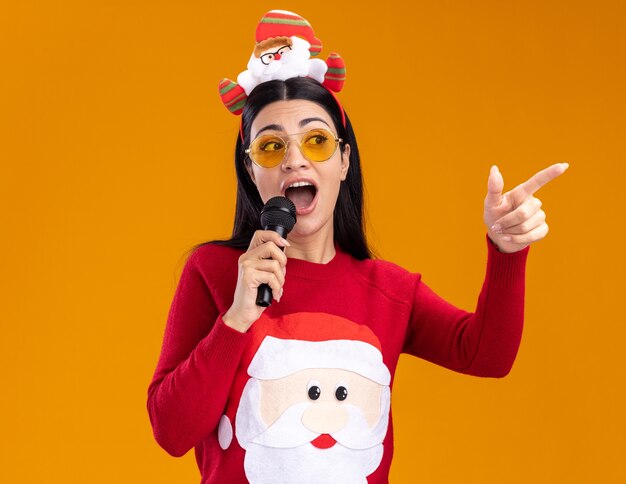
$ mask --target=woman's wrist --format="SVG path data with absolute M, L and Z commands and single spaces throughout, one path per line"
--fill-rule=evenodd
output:
M 243 333 L 247 332 L 251 324 L 246 322 L 235 314 L 232 314 L 230 308 L 222 317 L 223 323 L 233 329 Z
M 509 250 L 504 249 L 497 241 L 497 237 L 496 236 L 492 234 L 490 230 L 488 230 L 487 233 L 489 242 L 493 245 L 498 252 L 506 254 L 512 254 L 524 249 L 526 247 L 524 246 L 520 247 L 519 249 Z

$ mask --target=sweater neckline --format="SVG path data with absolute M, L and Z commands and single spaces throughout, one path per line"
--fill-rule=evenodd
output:
M 292 258 L 288 258 L 287 267 L 287 275 L 317 280 L 327 280 L 336 277 L 347 269 L 350 263 L 350 255 L 343 251 L 335 243 L 335 248 L 336 252 L 333 258 L 329 262 L 324 264 L 311 262 L 302 259 Z

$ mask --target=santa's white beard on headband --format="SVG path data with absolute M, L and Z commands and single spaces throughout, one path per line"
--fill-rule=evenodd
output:
M 371 429 L 358 406 L 348 404 L 344 407 L 348 414 L 346 426 L 330 435 L 337 441 L 332 447 L 324 449 L 317 448 L 310 442 L 320 435 L 307 429 L 302 422 L 304 412 L 314 402 L 300 402 L 289 407 L 268 427 L 261 419 L 259 413 L 260 386 L 258 380 L 250 379 L 244 389 L 236 418 L 236 433 L 238 442 L 246 451 L 244 466 L 248 480 L 252 483 L 301 483 L 305 484 L 332 483 L 342 484 L 366 482 L 366 477 L 379 466 L 383 453 L 382 441 L 386 435 L 390 400 L 388 386 L 381 396 L 381 418 Z
M 296 37 L 292 37 L 293 44 L 291 50 L 282 55 L 281 60 L 272 60 L 266 65 L 252 53 L 247 66 L 248 70 L 239 74 L 237 81 L 245 91 L 247 95 L 260 83 L 272 80 L 285 80 L 294 77 L 302 77 L 309 76 L 321 83 L 324 81 L 324 76 L 327 70 L 327 66 L 325 62 L 319 59 L 310 59 L 310 45 L 306 40 Z

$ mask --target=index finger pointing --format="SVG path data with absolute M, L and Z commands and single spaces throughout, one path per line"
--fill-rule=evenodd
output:
M 513 189 L 510 194 L 518 205 L 532 195 L 543 186 L 563 173 L 570 166 L 566 163 L 557 163 L 533 175 L 530 179 Z

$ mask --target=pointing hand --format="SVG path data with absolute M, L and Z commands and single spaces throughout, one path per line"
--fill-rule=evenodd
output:
M 537 173 L 528 180 L 502 195 L 504 184 L 503 178 L 496 165 L 492 166 L 488 181 L 488 191 L 484 204 L 484 220 L 488 229 L 488 236 L 498 247 L 500 251 L 510 253 L 519 251 L 532 243 L 545 237 L 548 232 L 548 226 L 545 221 L 546 216 L 541 207 L 541 201 L 533 196 L 535 192 L 552 180 L 565 172 L 569 165 L 565 163 L 557 163 Z

